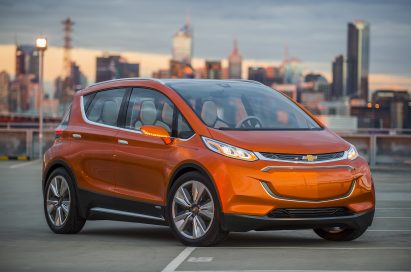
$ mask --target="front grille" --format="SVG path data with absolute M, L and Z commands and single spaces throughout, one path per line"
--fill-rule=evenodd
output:
M 328 207 L 326 208 L 303 208 L 299 209 L 291 208 L 286 208 L 274 209 L 266 216 L 274 218 L 313 218 L 330 217 L 347 216 L 353 214 L 350 210 L 344 207 Z
M 310 156 L 308 155 L 304 154 L 286 154 L 268 153 L 264 152 L 260 153 L 262 156 L 268 159 L 283 161 L 304 162 L 311 162 L 313 161 L 318 162 L 332 160 L 339 159 L 343 157 L 344 155 L 344 151 L 340 152 L 334 153 L 319 154 L 315 154 L 311 155 L 312 156 L 317 157 L 314 159 L 309 160 Z

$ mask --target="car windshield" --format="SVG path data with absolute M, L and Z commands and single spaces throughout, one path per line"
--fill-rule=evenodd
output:
M 312 118 L 293 102 L 278 92 L 268 87 L 253 82 L 229 81 L 213 81 L 189 80 L 183 81 L 168 82 L 167 85 L 175 90 L 190 106 L 204 123 L 209 127 L 222 130 L 317 130 L 321 128 Z

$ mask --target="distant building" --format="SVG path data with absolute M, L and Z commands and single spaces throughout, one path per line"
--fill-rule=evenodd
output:
M 65 112 L 72 101 L 73 96 L 75 92 L 85 88 L 87 85 L 87 79 L 81 71 L 79 66 L 75 62 L 71 62 L 69 75 L 65 78 L 61 77 L 56 77 L 54 84 L 55 88 L 54 97 L 58 102 L 58 108 L 57 112 L 61 115 Z M 49 104 L 54 105 L 53 99 L 50 99 Z M 54 108 L 54 106 L 50 106 L 50 110 Z
M 167 69 L 160 69 L 157 71 L 153 72 L 152 77 L 155 78 L 168 78 L 172 77 L 170 75 L 170 71 Z
M 411 128 L 411 99 L 409 93 L 406 91 L 384 90 L 378 90 L 373 93 L 372 100 L 367 103 L 357 103 L 357 101 L 352 99 L 350 103 L 350 115 L 358 117 L 359 128 Z
M 282 67 L 269 66 L 267 67 L 249 67 L 248 70 L 248 79 L 250 80 L 254 80 L 264 84 L 268 86 L 272 86 L 274 84 L 280 84 L 280 85 L 284 83 L 284 76 L 282 72 Z
M 281 72 L 281 67 L 269 66 L 267 67 L 266 68 L 266 80 L 265 84 L 268 86 L 270 86 L 273 84 L 282 84 L 283 82 L 283 76 Z
M 321 85 L 322 79 L 322 75 L 316 75 L 312 74 L 305 78 L 311 80 L 311 81 L 300 83 L 297 90 L 298 94 L 297 100 L 311 112 L 314 114 L 321 114 L 321 108 L 320 104 L 326 99 L 327 89 L 324 87 L 328 87 L 328 83 L 325 85 Z M 314 80 L 316 77 L 317 81 Z
M 9 96 L 10 81 L 10 77 L 8 73 L 6 71 L 2 71 L 1 73 L 0 71 L 0 112 L 8 112 Z
M 295 100 L 297 100 L 297 96 L 298 86 L 295 84 L 273 84 L 271 87 L 276 90 L 286 95 Z
M 38 93 L 39 67 L 39 54 L 34 45 L 16 45 L 15 62 L 15 79 L 10 83 L 8 106 L 10 112 L 34 113 L 37 109 L 36 105 L 38 105 L 39 97 L 37 97 Z
M 191 27 L 188 21 L 187 21 L 182 28 L 181 28 L 173 35 L 172 58 L 173 61 L 180 62 L 184 64 L 191 64 L 191 61 L 193 53 L 193 35 Z
M 327 82 L 327 79 L 326 81 L 325 77 L 320 74 L 313 73 L 309 73 L 304 76 L 304 82 L 313 82 L 317 83 L 318 82 Z
M 36 77 L 33 79 L 38 82 L 39 72 L 39 54 L 34 45 L 18 45 L 16 46 L 15 65 L 16 71 L 15 73 L 16 77 L 20 75 L 25 75 L 32 74 Z
M 207 79 L 221 79 L 222 73 L 222 68 L 221 61 L 206 61 L 205 64 L 206 71 L 206 75 Z
M 330 95 L 330 85 L 325 77 L 320 74 L 310 73 L 304 77 L 304 83 L 311 83 L 308 88 L 315 92 L 318 92 L 323 94 L 323 98 L 328 100 L 328 99 Z M 303 102 L 302 98 L 301 101 Z
M 231 79 L 241 79 L 242 77 L 242 57 L 239 52 L 237 42 L 238 41 L 234 40 L 233 47 L 233 49 L 228 58 L 228 78 Z
M 228 67 L 224 67 L 223 66 L 222 71 L 221 79 L 229 79 L 229 71 Z M 197 73 L 198 73 L 197 69 L 196 72 Z
M 345 116 L 345 117 L 349 116 L 349 98 L 347 97 L 342 97 L 341 99 L 329 101 L 324 101 L 320 103 L 321 116 L 322 115 L 332 115 Z
M 360 20 L 348 23 L 348 33 L 347 56 L 347 95 L 359 97 L 368 102 L 368 86 L 370 43 L 370 27 L 368 23 Z
M 332 64 L 332 81 L 331 92 L 330 97 L 333 99 L 337 99 L 341 97 L 346 95 L 346 66 L 345 62 L 344 57 L 343 55 L 338 55 L 335 59 Z
M 171 78 L 193 78 L 195 77 L 195 73 L 193 68 L 188 64 L 186 64 L 182 62 L 171 60 L 170 61 L 170 70 L 169 68 Z
M 266 69 L 263 67 L 249 67 L 248 70 L 248 79 L 251 80 L 257 81 L 261 83 L 265 84 L 266 80 Z
M 11 83 L 9 95 L 9 112 L 33 113 L 37 110 L 35 105 L 38 105 L 39 98 L 38 95 L 38 83 L 36 78 L 34 74 L 21 74 L 16 76 L 15 80 Z
M 80 90 L 86 87 L 87 85 L 87 79 L 80 69 L 79 65 L 78 65 L 74 62 L 71 63 L 70 76 L 71 80 L 75 90 L 76 91 Z
M 101 57 L 97 57 L 96 62 L 96 82 L 98 82 L 120 78 L 137 77 L 139 76 L 139 64 L 137 63 L 134 64 L 128 63 L 122 58 L 118 55 L 106 55 Z
M 411 99 L 410 94 L 406 91 L 382 90 L 378 90 L 373 93 L 372 98 L 372 104 L 376 111 L 381 112 L 379 117 L 382 127 L 387 128 L 411 128 Z
M 282 65 L 283 83 L 286 84 L 298 84 L 302 81 L 303 75 L 303 66 L 300 60 L 293 58 L 291 59 L 287 59 Z

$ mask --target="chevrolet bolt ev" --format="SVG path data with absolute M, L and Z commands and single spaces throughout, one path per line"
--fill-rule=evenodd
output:
M 97 84 L 76 93 L 70 109 L 55 132 L 55 143 L 44 155 L 43 176 L 44 210 L 47 223 L 53 232 L 62 234 L 79 232 L 87 220 L 119 220 L 170 226 L 173 233 L 186 245 L 205 246 L 218 243 L 230 233 L 257 230 L 311 229 L 322 238 L 334 241 L 346 241 L 355 239 L 362 235 L 371 224 L 374 216 L 375 196 L 372 178 L 367 162 L 359 156 L 355 147 L 342 139 L 322 124 L 301 106 L 275 90 L 253 81 L 229 80 L 160 80 L 135 78 L 109 81 Z

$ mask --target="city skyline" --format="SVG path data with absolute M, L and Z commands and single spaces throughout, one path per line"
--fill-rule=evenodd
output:
M 111 24 L 102 21 L 107 12 L 97 15 L 99 10 L 106 10 L 111 4 L 103 1 L 89 16 L 81 16 L 83 6 L 89 6 L 73 1 L 59 5 L 44 1 L 35 3 L 28 2 L 23 6 L 18 2 L 2 1 L 0 35 L 0 51 L 7 51 L 5 44 L 13 44 L 16 32 L 19 44 L 32 43 L 36 34 L 47 34 L 51 46 L 45 57 L 56 61 L 49 63 L 60 71 L 61 64 L 57 64 L 61 55 L 52 52 L 54 47 L 61 47 L 63 42 L 60 21 L 75 8 L 79 10 L 73 18 L 76 23 L 76 28 L 73 35 L 73 58 L 83 69 L 88 78 L 95 73 L 88 63 L 95 63 L 95 57 L 105 51 L 114 54 L 125 55 L 129 61 L 141 63 L 141 76 L 150 76 L 153 70 L 167 66 L 171 53 L 170 39 L 176 29 L 182 25 L 187 14 L 190 15 L 195 34 L 194 39 L 194 57 L 193 66 L 198 67 L 197 63 L 201 65 L 205 59 L 224 59 L 223 66 L 232 46 L 232 39 L 237 38 L 239 42 L 244 61 L 244 68 L 251 65 L 278 65 L 283 59 L 286 45 L 290 56 L 302 59 L 307 72 L 323 73 L 329 81 L 331 77 L 331 61 L 339 54 L 346 54 L 346 24 L 357 17 L 369 21 L 372 26 L 371 34 L 370 77 L 370 90 L 395 85 L 399 88 L 411 89 L 411 64 L 408 48 L 411 43 L 408 33 L 410 19 L 404 16 L 410 9 L 410 4 L 403 1 L 393 1 L 388 5 L 381 1 L 369 1 L 358 4 L 352 1 L 338 2 L 331 1 L 321 2 L 316 5 L 293 1 L 288 4 L 263 1 L 249 14 L 248 4 L 244 2 L 239 5 L 222 4 L 218 9 L 216 2 L 196 3 L 176 1 L 169 14 L 162 16 L 162 10 L 151 15 L 156 22 L 146 17 L 154 8 L 152 4 L 146 2 L 132 3 L 130 9 L 137 8 L 141 12 L 131 20 L 118 17 L 119 10 L 128 13 L 123 6 L 128 2 L 120 1 L 112 11 Z M 49 3 L 53 14 L 39 19 L 38 9 Z M 13 71 L 12 65 L 1 52 L 1 59 L 0 70 Z M 104 37 L 94 37 L 98 31 L 89 31 L 92 26 L 97 30 L 107 26 Z M 205 16 L 205 7 L 215 8 Z M 46 80 L 55 76 L 49 75 L 46 67 Z M 24 14 L 26 20 L 15 20 Z M 234 22 L 241 23 L 241 28 L 234 26 Z M 159 27 L 155 32 L 149 30 L 153 27 Z M 337 9 L 342 12 L 333 15 Z M 280 27 L 278 20 L 285 27 Z M 164 2 L 165 7 L 171 5 Z M 214 43 L 215 38 L 220 42 Z M 129 35 L 133 28 L 133 35 Z

